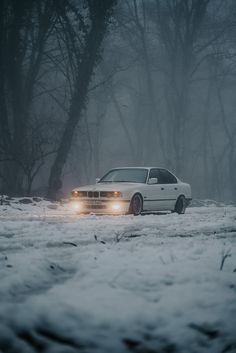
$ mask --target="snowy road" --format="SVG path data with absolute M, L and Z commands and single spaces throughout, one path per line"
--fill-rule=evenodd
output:
M 50 353 L 100 352 L 175 353 L 199 353 L 203 352 L 222 353 L 236 352 L 236 207 L 231 206 L 219 207 L 213 206 L 188 208 L 186 215 L 166 214 L 161 215 L 131 216 L 91 216 L 75 217 L 65 205 L 55 209 L 42 202 L 32 205 L 0 206 L 0 352 L 15 353 L 45 352 Z

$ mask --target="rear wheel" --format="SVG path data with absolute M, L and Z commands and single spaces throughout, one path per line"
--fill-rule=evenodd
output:
M 186 209 L 186 205 L 187 205 L 185 197 L 182 194 L 177 200 L 175 207 L 175 210 L 173 210 L 179 214 L 184 214 Z
M 129 213 L 130 213 L 136 216 L 141 214 L 142 211 L 143 203 L 141 195 L 137 194 L 135 194 L 132 199 L 130 205 Z

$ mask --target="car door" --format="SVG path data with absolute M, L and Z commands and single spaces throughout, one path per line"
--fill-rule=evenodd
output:
M 160 185 L 163 192 L 164 200 L 163 205 L 163 209 L 169 210 L 173 210 L 179 193 L 178 188 L 178 181 L 176 177 L 166 169 L 159 169 L 158 172 L 158 180 Z
M 144 194 L 143 210 L 146 211 L 152 211 L 165 210 L 166 208 L 166 200 L 165 189 L 163 185 L 158 182 L 155 184 L 148 184 L 148 181 L 147 182 Z M 157 182 L 159 178 L 159 169 L 157 168 L 152 168 L 149 173 L 149 177 L 148 180 L 149 180 L 153 178 L 157 178 Z

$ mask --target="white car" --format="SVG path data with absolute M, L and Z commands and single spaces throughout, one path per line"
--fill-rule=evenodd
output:
M 75 188 L 71 193 L 71 198 L 72 204 L 77 213 L 115 214 L 131 214 L 138 215 L 142 213 L 148 213 L 158 211 L 171 211 L 183 214 L 191 199 L 191 189 L 190 185 L 181 181 L 174 175 L 166 169 L 154 167 L 123 167 L 113 169 L 104 175 L 96 184 Z

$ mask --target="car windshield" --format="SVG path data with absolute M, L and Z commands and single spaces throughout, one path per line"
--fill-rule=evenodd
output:
M 109 171 L 106 175 L 101 178 L 99 182 L 101 183 L 116 182 L 122 182 L 141 183 L 146 183 L 147 176 L 148 170 L 146 169 L 136 168 L 131 169 L 126 168 L 128 169 L 116 169 Z

